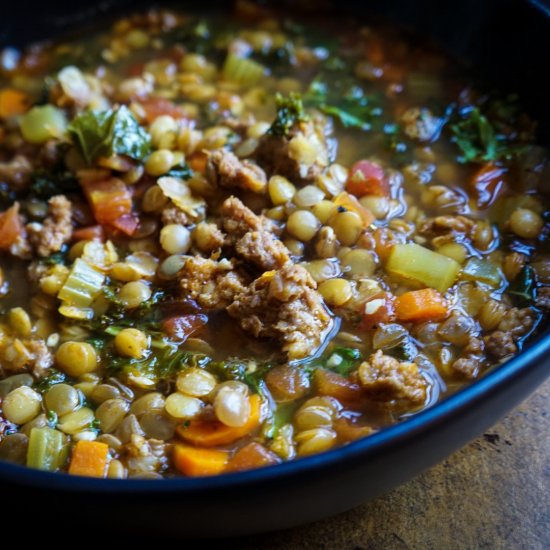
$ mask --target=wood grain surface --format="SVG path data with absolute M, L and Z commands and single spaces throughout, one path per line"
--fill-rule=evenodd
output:
M 529 550 L 550 549 L 550 379 L 539 390 L 492 429 L 442 463 L 388 494 L 353 510 L 330 519 L 286 531 L 219 542 L 215 547 L 264 550 L 273 549 L 327 549 L 350 550 L 393 549 L 446 550 L 461 549 Z

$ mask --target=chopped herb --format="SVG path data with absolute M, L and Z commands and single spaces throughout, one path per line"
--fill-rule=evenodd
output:
M 166 175 L 167 176 L 180 178 L 185 180 L 189 179 L 193 176 L 193 172 L 191 168 L 185 163 L 183 163 L 172 168 Z
M 65 245 L 60 251 L 53 253 L 49 256 L 40 261 L 45 265 L 51 266 L 54 265 L 68 265 L 68 257 L 69 247 Z
M 40 393 L 44 393 L 48 390 L 53 386 L 57 384 L 63 383 L 67 381 L 67 376 L 62 372 L 58 371 L 54 369 L 49 369 L 49 375 L 45 377 L 38 381 L 35 385 L 35 389 Z
M 262 435 L 269 439 L 273 439 L 277 436 L 280 429 L 283 426 L 290 423 L 297 408 L 297 404 L 293 402 L 289 402 L 287 403 L 283 403 L 277 404 L 271 412 L 271 413 L 265 421 L 262 427 Z
M 34 177 L 29 189 L 30 194 L 35 197 L 46 200 L 56 195 L 64 194 L 80 190 L 78 182 L 74 176 L 67 172 L 62 172 L 55 174 L 43 172 L 38 172 Z
M 325 367 L 343 376 L 348 376 L 358 365 L 358 363 L 362 358 L 360 350 L 354 348 L 336 347 L 325 361 Z
M 283 137 L 288 135 L 290 131 L 297 123 L 309 120 L 304 111 L 302 100 L 300 94 L 290 92 L 289 96 L 285 97 L 280 94 L 276 94 L 276 103 L 277 115 L 275 120 L 267 132 L 268 134 Z
M 504 134 L 497 132 L 488 117 L 483 114 L 479 108 L 470 106 L 459 111 L 460 121 L 451 125 L 450 129 L 453 135 L 453 140 L 458 146 L 462 153 L 458 160 L 463 163 L 468 162 L 476 162 L 480 163 L 492 161 L 508 160 L 524 151 L 525 145 L 515 143 Z
M 73 138 L 79 146 L 88 164 L 92 163 L 97 158 L 103 156 L 107 157 L 118 154 L 128 156 L 137 160 L 143 160 L 149 153 L 151 149 L 151 139 L 149 135 L 138 123 L 131 111 L 125 106 L 121 106 L 117 110 L 97 111 L 87 111 L 80 114 L 69 124 L 69 131 Z
M 536 277 L 534 269 L 530 266 L 526 265 L 522 269 L 516 278 L 512 283 L 507 290 L 507 293 L 512 296 L 517 305 L 521 307 L 532 305 L 535 299 L 536 293 Z

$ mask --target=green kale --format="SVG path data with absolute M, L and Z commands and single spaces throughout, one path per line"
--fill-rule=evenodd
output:
M 183 163 L 172 168 L 165 176 L 181 178 L 185 180 L 189 179 L 193 176 L 193 172 L 191 168 L 185 163 Z
M 79 184 L 72 174 L 65 172 L 54 174 L 49 174 L 44 172 L 35 174 L 29 190 L 30 194 L 35 197 L 46 200 L 56 195 L 74 192 L 79 190 Z
M 47 419 L 47 424 L 49 428 L 55 429 L 57 425 L 58 421 L 58 416 L 54 411 L 50 410 L 49 410 L 46 417 Z
M 280 429 L 285 425 L 291 423 L 295 412 L 298 406 L 295 402 L 284 403 L 276 404 L 267 419 L 265 420 L 261 430 L 263 436 L 269 439 L 273 439 L 277 436 Z
M 357 366 L 362 357 L 361 351 L 355 348 L 337 347 L 336 346 L 327 358 L 323 366 L 343 376 L 348 376 Z
M 453 140 L 461 150 L 462 154 L 458 159 L 461 163 L 472 162 L 482 163 L 486 162 L 508 160 L 521 153 L 525 150 L 524 144 L 515 142 L 505 134 L 497 132 L 495 124 L 489 117 L 482 113 L 479 107 L 470 106 L 459 111 L 459 121 L 450 125 Z
M 69 261 L 68 254 L 69 250 L 69 246 L 64 246 L 60 251 L 52 253 L 47 257 L 41 260 L 41 263 L 48 266 L 59 265 L 67 265 Z
M 516 278 L 507 289 L 507 293 L 512 296 L 512 298 L 516 305 L 520 307 L 525 307 L 533 304 L 536 293 L 536 277 L 534 269 L 530 266 L 526 265 L 522 269 Z
M 358 128 L 365 131 L 371 130 L 374 120 L 378 119 L 382 113 L 377 97 L 366 95 L 361 87 L 357 85 L 355 81 L 346 76 L 328 76 L 318 75 L 311 83 L 304 97 L 304 102 L 307 107 L 314 107 L 326 114 L 335 118 L 346 128 Z
M 309 120 L 309 117 L 305 114 L 302 100 L 300 94 L 291 92 L 287 98 L 278 93 L 276 96 L 276 105 L 277 115 L 275 120 L 267 132 L 270 135 L 281 137 L 287 137 L 290 131 L 297 123 Z
M 151 139 L 149 135 L 138 123 L 131 111 L 124 105 L 115 110 L 99 111 L 87 111 L 80 114 L 69 124 L 69 132 L 80 148 L 86 161 L 89 165 L 100 156 L 125 155 L 137 160 L 143 160 L 149 153 L 151 149 Z
M 54 369 L 50 369 L 48 375 L 37 382 L 34 387 L 38 392 L 43 393 L 50 389 L 54 385 L 66 382 L 67 376 L 62 372 L 58 371 Z

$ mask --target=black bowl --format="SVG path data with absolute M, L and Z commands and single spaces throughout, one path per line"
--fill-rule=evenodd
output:
M 49 473 L 0 462 L 1 502 L 49 503 L 46 512 L 31 515 L 33 525 L 48 525 L 62 511 L 64 525 L 82 525 L 83 519 L 102 527 L 121 529 L 131 526 L 132 532 L 175 533 L 191 536 L 216 536 L 259 532 L 284 528 L 312 521 L 344 511 L 391 489 L 441 460 L 483 432 L 537 387 L 550 373 L 550 331 L 546 330 L 516 357 L 489 372 L 480 380 L 425 411 L 369 437 L 331 451 L 269 468 L 202 479 L 138 480 L 102 480 Z M 367 3 L 370 10 L 399 22 L 409 24 L 434 37 L 449 49 L 474 61 L 489 78 L 500 86 L 520 92 L 535 117 L 541 120 L 542 131 L 550 128 L 550 110 L 544 110 L 548 89 L 539 76 L 549 66 L 550 38 L 548 12 L 541 2 L 465 0 L 451 4 L 425 0 L 416 2 L 384 0 L 358 4 L 348 2 L 337 8 L 339 12 L 362 14 Z M 0 22 L 0 46 L 53 35 L 96 18 L 99 12 L 114 13 L 123 9 L 136 10 L 136 3 L 122 0 L 96 6 L 94 1 L 80 1 L 78 5 L 58 0 L 40 6 L 21 0 L 13 6 L 10 19 Z M 12 521 L 11 512 L 6 519 L 9 526 Z

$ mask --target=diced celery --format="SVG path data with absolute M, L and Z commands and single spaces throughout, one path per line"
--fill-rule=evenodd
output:
M 415 243 L 394 245 L 390 253 L 386 266 L 387 273 L 431 287 L 443 293 L 455 282 L 461 266 L 454 260 L 450 258 L 416 244 Z
M 88 308 L 99 294 L 104 283 L 105 279 L 105 275 L 78 257 L 74 263 L 67 279 L 65 283 L 58 294 L 58 298 L 63 301 L 66 305 L 73 306 L 77 308 Z
M 250 59 L 243 57 L 241 57 L 233 53 L 229 53 L 224 64 L 222 72 L 226 79 L 241 85 L 246 86 L 255 84 L 263 77 L 265 70 L 264 66 Z
M 42 144 L 52 137 L 61 138 L 65 132 L 67 127 L 67 121 L 63 111 L 51 105 L 46 105 L 34 107 L 21 117 L 20 124 L 21 131 L 25 140 L 31 143 Z
M 27 466 L 48 471 L 55 471 L 63 465 L 67 457 L 68 451 L 68 447 L 65 443 L 64 437 L 62 433 L 54 429 L 47 427 L 41 428 L 33 428 L 30 434 L 27 455 Z
M 499 268 L 487 260 L 475 258 L 471 258 L 463 268 L 461 276 L 464 279 L 474 281 L 479 281 L 490 285 L 497 288 L 500 284 L 502 279 Z

